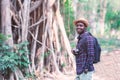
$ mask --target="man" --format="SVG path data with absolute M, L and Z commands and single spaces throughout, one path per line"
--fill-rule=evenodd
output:
M 94 44 L 93 40 L 94 40 L 92 36 L 91 36 L 89 32 L 86 31 L 86 30 L 88 26 L 88 22 L 87 20 L 83 18 L 80 18 L 74 21 L 74 25 L 76 26 L 76 30 L 79 36 L 77 37 L 78 41 L 75 49 L 72 50 L 72 52 L 75 56 L 76 62 L 76 71 L 77 75 L 75 79 L 76 80 L 92 80 L 92 76 L 94 69 L 93 63 L 94 57 Z

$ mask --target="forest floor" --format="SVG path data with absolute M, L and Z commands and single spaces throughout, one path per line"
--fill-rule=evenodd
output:
M 104 54 L 101 56 L 101 62 L 98 63 L 94 65 L 95 67 L 95 71 L 93 75 L 93 80 L 120 80 L 120 50 L 114 50 L 114 51 Z M 71 74 L 63 75 L 56 75 L 56 77 L 54 78 L 46 78 L 43 80 L 74 80 L 75 76 L 76 76 L 74 72 L 71 72 Z

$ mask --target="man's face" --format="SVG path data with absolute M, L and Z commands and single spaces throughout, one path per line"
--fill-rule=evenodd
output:
M 79 22 L 76 24 L 76 30 L 78 34 L 82 34 L 86 29 L 85 25 L 83 23 Z

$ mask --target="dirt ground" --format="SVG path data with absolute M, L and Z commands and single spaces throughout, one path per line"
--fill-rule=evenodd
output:
M 94 65 L 95 67 L 95 71 L 93 75 L 93 80 L 120 80 L 120 50 L 116 50 L 111 52 L 110 52 L 102 55 L 101 58 L 101 62 L 98 63 Z M 43 79 L 46 80 L 74 80 L 75 76 L 75 74 L 71 73 L 73 74 L 65 75 L 57 75 L 55 79 L 49 78 Z
M 120 80 L 120 50 L 115 50 L 115 51 L 108 53 L 105 54 L 101 56 L 101 62 L 97 64 L 95 64 L 95 68 L 96 70 L 93 76 L 94 78 L 94 80 Z

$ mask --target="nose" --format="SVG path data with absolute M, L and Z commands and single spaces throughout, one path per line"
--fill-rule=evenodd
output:
M 83 28 L 81 26 L 77 26 L 76 29 Z

